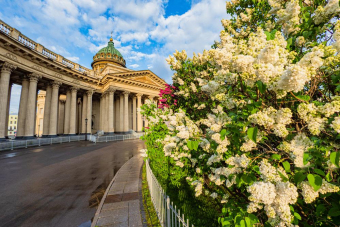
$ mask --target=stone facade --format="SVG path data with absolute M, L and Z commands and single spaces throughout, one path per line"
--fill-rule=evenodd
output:
M 115 47 L 111 38 L 107 47 L 103 48 L 93 57 L 92 70 L 73 62 L 35 42 L 0 20 L 0 140 L 6 137 L 8 128 L 9 108 L 12 83 L 22 85 L 18 117 L 17 138 L 29 139 L 36 136 L 53 137 L 59 135 L 69 135 L 89 133 L 95 133 L 100 130 L 107 134 L 120 133 L 128 133 L 132 131 L 140 131 L 145 124 L 139 110 L 146 99 L 153 99 L 157 100 L 160 88 L 164 88 L 166 82 L 149 70 L 134 71 L 125 67 L 125 60 Z M 84 119 L 87 119 L 87 126 Z

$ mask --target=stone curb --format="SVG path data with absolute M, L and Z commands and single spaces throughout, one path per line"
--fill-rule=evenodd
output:
M 136 157 L 137 156 L 134 156 L 131 158 L 121 166 L 121 167 L 117 172 L 110 183 L 105 192 L 103 196 L 95 214 L 95 216 L 92 222 L 91 227 L 96 227 L 97 222 L 103 206 L 104 204 L 104 202 L 110 190 L 110 189 L 114 182 L 116 178 L 125 165 L 127 165 L 129 161 Z

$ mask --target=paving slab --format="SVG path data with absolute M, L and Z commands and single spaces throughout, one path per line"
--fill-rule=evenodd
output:
M 140 173 L 143 163 L 143 159 L 140 155 L 136 155 L 124 164 L 114 177 L 107 189 L 98 208 L 92 223 L 91 227 L 107 227 L 111 226 L 116 227 L 143 227 L 140 206 L 141 208 L 140 197 Z

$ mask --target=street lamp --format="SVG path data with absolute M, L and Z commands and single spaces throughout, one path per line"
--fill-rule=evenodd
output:
M 85 141 L 87 141 L 87 126 L 88 120 L 86 117 L 85 122 Z

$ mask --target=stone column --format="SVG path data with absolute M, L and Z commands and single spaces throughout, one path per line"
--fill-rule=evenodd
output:
M 8 96 L 10 79 L 10 75 L 12 71 L 16 69 L 16 66 L 13 65 L 9 63 L 6 62 L 1 65 L 0 90 L 0 136 L 0 140 L 5 139 L 6 135 L 5 136 L 6 128 L 5 130 L 6 125 L 6 121 L 7 113 L 6 115 L 7 108 Z
M 50 83 L 47 83 L 46 86 L 46 92 L 44 108 L 43 125 L 43 133 L 42 137 L 46 137 L 49 135 L 49 131 L 50 115 L 51 102 L 52 92 L 52 87 Z
M 108 132 L 109 134 L 113 134 L 114 132 L 114 94 L 115 90 L 114 89 L 110 89 L 108 92 L 108 122 L 109 128 Z
M 73 87 L 71 89 L 71 97 L 70 114 L 70 129 L 69 134 L 71 135 L 75 135 L 76 133 L 76 116 L 77 98 L 77 88 Z
M 65 113 L 64 115 L 65 111 L 65 104 L 66 100 L 60 100 L 59 103 L 59 111 L 58 128 L 58 134 L 63 134 L 64 132 L 64 121 Z
M 137 97 L 134 95 L 132 98 L 132 113 L 133 111 L 132 116 L 133 120 L 132 121 L 133 127 L 132 127 L 134 131 L 137 131 L 137 124 L 136 126 L 137 118 L 137 109 L 136 105 Z
M 57 129 L 58 115 L 58 111 L 59 93 L 59 88 L 61 84 L 60 82 L 56 81 L 55 81 L 51 84 L 52 86 L 52 91 L 50 109 L 50 113 L 49 130 L 49 134 L 48 132 L 49 137 L 53 137 L 57 136 Z
M 124 118 L 125 120 L 124 111 L 124 95 L 122 94 L 120 94 L 120 101 L 119 105 L 120 103 L 119 109 L 120 115 L 119 128 L 119 132 L 123 132 L 124 130 Z
M 88 121 L 87 128 L 87 133 L 92 134 L 92 99 L 93 91 L 87 91 L 87 117 Z
M 71 90 L 68 89 L 66 93 L 66 99 L 65 108 L 65 112 L 64 129 L 64 134 L 69 134 L 70 132 L 70 117 L 71 101 Z
M 105 92 L 104 97 L 104 123 L 105 121 L 104 126 L 104 132 L 107 133 L 109 132 L 108 115 L 108 113 L 109 109 L 108 107 L 109 101 L 109 96 L 108 92 Z
M 137 97 L 137 131 L 140 132 L 142 131 L 143 126 L 143 122 L 141 113 L 141 109 L 140 109 L 142 105 L 141 98 L 143 94 L 138 94 L 136 95 Z
M 128 132 L 129 115 L 128 110 L 128 99 L 130 92 L 126 91 L 122 94 L 124 94 L 124 128 L 123 130 L 125 133 Z
M 77 115 L 77 124 L 76 133 L 79 134 L 81 133 L 81 127 L 82 111 L 82 102 L 80 96 L 77 100 L 78 107 L 77 112 L 78 112 Z
M 35 122 L 36 116 L 35 118 L 36 110 L 36 103 L 37 89 L 37 85 L 38 81 L 41 77 L 40 75 L 33 73 L 29 75 L 30 80 L 27 101 L 27 107 L 25 123 L 25 138 L 30 139 L 28 138 L 33 138 L 34 134 L 34 128 Z
M 103 95 L 101 95 L 100 102 L 100 130 L 103 130 L 103 121 L 104 123 L 103 118 L 103 104 L 104 106 L 103 99 Z
M 24 136 L 25 132 L 25 123 L 27 104 L 27 99 L 28 95 L 29 85 L 28 77 L 26 76 L 25 75 L 22 79 L 22 86 L 20 100 L 18 117 L 18 121 L 17 134 L 16 138 L 21 138 Z
M 82 120 L 81 125 L 82 125 L 81 129 L 81 133 L 84 134 L 86 133 L 86 125 L 85 120 L 87 117 L 87 102 L 88 104 L 87 98 L 87 94 L 85 93 L 84 92 L 83 97 L 82 116 Z
M 5 137 L 8 138 L 8 127 L 9 119 L 10 105 L 11 95 L 12 85 L 14 84 L 10 83 L 8 91 L 7 109 L 6 112 L 6 120 L 5 133 Z

